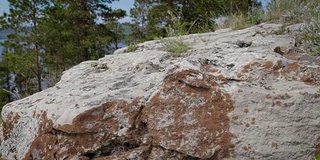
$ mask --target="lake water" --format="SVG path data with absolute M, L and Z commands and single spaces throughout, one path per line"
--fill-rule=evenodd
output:
M 2 59 L 3 46 L 0 45 L 0 62 Z M 118 47 L 120 47 L 121 48 L 126 46 L 123 42 L 119 42 L 121 43 L 118 43 Z M 0 43 L 5 41 L 5 39 L 0 39 Z M 115 47 L 115 45 L 110 45 L 113 47 Z

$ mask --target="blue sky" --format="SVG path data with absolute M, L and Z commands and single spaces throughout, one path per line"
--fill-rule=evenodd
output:
M 126 10 L 128 15 L 130 14 L 129 11 L 130 13 L 130 8 L 134 7 L 133 6 L 134 0 L 120 0 L 115 2 L 114 2 L 111 4 L 112 8 L 117 9 L 122 9 Z M 4 14 L 2 13 L 4 12 L 8 12 L 9 8 L 9 4 L 7 0 L 0 0 L 0 15 Z M 130 18 L 128 17 L 126 17 L 122 19 L 121 22 L 126 22 L 130 21 Z M 271 0 L 261 0 L 263 4 L 263 6 L 266 6 L 267 2 Z

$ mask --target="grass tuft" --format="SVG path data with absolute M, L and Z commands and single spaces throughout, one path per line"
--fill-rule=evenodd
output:
M 273 34 L 278 35 L 284 35 L 286 32 L 286 25 L 282 25 L 279 30 L 272 31 Z
M 317 155 L 316 153 L 315 160 L 320 160 L 320 153 L 318 153 Z
M 304 45 L 311 55 L 320 56 L 320 5 L 319 0 L 271 0 L 267 8 L 267 16 L 268 22 L 272 22 L 281 23 L 287 26 L 287 25 L 300 23 L 304 23 L 305 25 L 303 29 L 302 41 Z M 277 33 L 281 34 L 283 30 L 279 30 Z
M 302 13 L 301 6 L 302 8 L 305 4 L 305 0 L 271 0 L 271 1 L 267 7 L 267 18 L 269 22 L 278 23 L 288 23 L 290 24 L 299 23 L 303 21 L 303 19 L 301 19 Z
M 320 0 L 310 0 L 306 5 L 304 8 L 305 23 L 304 36 L 304 42 L 306 46 L 310 51 L 311 55 L 320 56 L 320 4 L 318 1 Z
M 137 50 L 137 45 L 131 44 L 127 47 L 126 52 L 126 53 L 133 52 Z
M 265 22 L 265 15 L 266 17 L 264 10 L 260 8 L 256 8 L 253 12 L 254 13 L 246 14 L 240 12 L 238 13 L 229 14 L 226 18 L 226 20 L 222 24 L 217 26 L 217 29 L 226 28 L 231 28 L 234 30 L 238 30 L 242 29 L 255 25 L 262 23 L 264 20 Z
M 181 57 L 182 55 L 182 53 L 187 52 L 190 48 L 189 44 L 185 43 L 181 38 L 178 37 L 173 40 L 169 40 L 165 42 L 163 41 L 164 46 L 166 51 L 170 52 L 172 57 Z
M 186 31 L 186 26 L 187 24 L 183 22 L 179 19 L 179 16 L 175 15 L 173 12 L 169 11 L 168 10 L 168 15 L 170 18 L 172 22 L 172 24 L 170 24 L 166 27 L 165 28 L 167 36 L 168 37 L 175 37 L 171 39 L 165 39 L 167 40 L 162 39 L 160 40 L 164 46 L 165 50 L 173 54 L 170 55 L 173 57 L 181 57 L 182 55 L 182 53 L 186 52 L 191 48 L 188 43 L 184 42 L 181 37 L 183 35 L 187 35 L 193 25 L 187 30 Z

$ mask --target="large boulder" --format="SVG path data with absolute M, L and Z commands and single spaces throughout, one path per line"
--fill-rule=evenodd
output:
M 152 41 L 139 44 L 136 52 L 124 53 L 125 49 L 120 50 L 97 61 L 86 61 L 72 68 L 64 73 L 60 82 L 53 87 L 25 98 L 6 105 L 2 112 L 3 129 L 2 158 L 7 160 L 22 159 L 28 160 L 57 159 L 107 160 L 124 159 L 138 160 L 147 159 L 170 159 L 174 160 L 193 159 L 312 159 L 320 149 L 320 61 L 318 57 L 311 57 L 304 53 L 299 52 L 300 58 L 290 58 L 291 54 L 295 54 L 294 35 L 273 35 L 274 31 L 281 29 L 281 25 L 273 24 L 263 24 L 246 29 L 235 31 L 225 29 L 210 33 L 184 36 L 180 38 L 191 45 L 191 50 L 174 59 L 164 49 L 160 41 Z M 277 52 L 276 47 L 285 47 L 289 51 L 281 54 Z

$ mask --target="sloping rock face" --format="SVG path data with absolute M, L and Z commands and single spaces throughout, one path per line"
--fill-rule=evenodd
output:
M 3 127 L 2 158 L 10 160 L 18 159 L 31 160 L 54 159 L 67 160 L 114 160 L 119 159 L 142 160 L 160 160 L 165 159 L 178 160 L 211 159 L 312 159 L 320 149 L 320 68 L 319 57 L 311 57 L 299 52 L 300 58 L 291 58 L 295 43 L 293 35 L 275 35 L 271 33 L 280 29 L 281 25 L 273 24 L 262 24 L 247 29 L 235 31 L 228 29 L 221 30 L 211 33 L 192 35 L 181 37 L 193 47 L 179 58 L 172 58 L 168 52 L 164 51 L 161 42 L 155 41 L 139 44 L 136 53 L 123 53 L 125 49 L 119 50 L 113 55 L 106 56 L 98 61 L 90 61 L 84 62 L 65 72 L 60 82 L 53 87 L 31 96 L 6 105 L 2 111 Z M 285 47 L 292 51 L 282 54 L 276 52 L 277 47 Z

